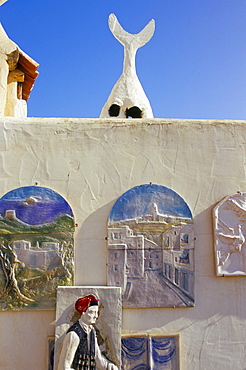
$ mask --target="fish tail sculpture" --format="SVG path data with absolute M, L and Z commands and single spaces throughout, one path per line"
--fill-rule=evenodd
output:
M 149 101 L 137 76 L 135 64 L 136 50 L 146 44 L 153 37 L 155 26 L 155 21 L 151 20 L 145 27 L 144 29 L 137 34 L 131 34 L 124 30 L 120 24 L 117 18 L 114 14 L 110 14 L 108 21 L 110 30 L 114 36 L 124 47 L 124 61 L 123 72 L 113 88 L 106 103 L 101 111 L 100 118 L 114 117 L 123 118 L 153 118 L 153 113 Z

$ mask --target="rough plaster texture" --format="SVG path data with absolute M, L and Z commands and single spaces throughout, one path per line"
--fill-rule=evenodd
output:
M 53 189 L 65 197 L 73 209 L 77 226 L 75 234 L 75 285 L 106 285 L 106 259 L 107 255 L 106 240 L 108 215 L 115 201 L 122 193 L 135 186 L 150 182 L 164 185 L 174 190 L 186 200 L 193 214 L 196 240 L 195 271 L 196 280 L 195 289 L 196 304 L 194 308 L 123 309 L 122 333 L 140 332 L 155 333 L 180 332 L 182 370 L 205 369 L 245 370 L 246 335 L 245 331 L 246 315 L 246 277 L 215 277 L 212 220 L 212 209 L 224 196 L 246 190 L 245 165 L 246 133 L 246 121 L 210 121 L 157 119 L 147 120 L 133 120 L 30 118 L 21 120 L 5 117 L 0 119 L 0 158 L 1 178 L 0 182 L 1 196 L 12 189 L 26 185 L 39 184 Z M 48 346 L 48 337 L 55 334 L 55 311 L 34 312 L 0 312 L 0 344 L 1 348 L 0 369 L 31 369 L 42 370 L 47 368 Z

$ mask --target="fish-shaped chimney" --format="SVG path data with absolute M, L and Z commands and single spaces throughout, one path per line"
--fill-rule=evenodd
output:
M 114 14 L 110 14 L 108 21 L 110 29 L 115 38 L 124 46 L 124 63 L 123 72 L 113 88 L 106 103 L 101 111 L 100 118 L 106 118 L 110 117 L 121 118 L 153 118 L 153 114 L 151 106 L 136 73 L 135 58 L 137 49 L 146 44 L 153 37 L 155 26 L 155 21 L 152 19 L 145 27 L 142 31 L 137 34 L 131 34 L 125 31 L 120 24 L 117 18 Z

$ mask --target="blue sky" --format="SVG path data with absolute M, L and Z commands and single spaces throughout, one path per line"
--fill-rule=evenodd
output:
M 123 59 L 123 47 L 113 36 L 108 27 L 107 21 L 109 13 L 115 13 L 124 29 L 132 33 L 137 33 L 153 18 L 156 22 L 156 31 L 151 41 L 137 52 L 137 73 L 151 103 L 155 118 L 231 119 L 246 119 L 246 0 L 96 0 L 92 1 L 76 0 L 8 0 L 0 9 L 0 19 L 9 37 L 19 45 L 23 50 L 40 64 L 40 73 L 28 103 L 28 115 L 36 117 L 68 117 L 97 118 L 113 86 L 122 73 Z
M 61 215 L 67 214 L 73 217 L 73 213 L 70 206 L 64 198 L 56 192 L 50 189 L 44 187 L 34 186 L 29 186 L 25 187 L 22 187 L 12 190 L 3 196 L 0 200 L 0 214 L 4 217 L 6 210 L 16 210 L 16 216 L 21 220 L 29 224 L 34 225 L 48 223 L 52 221 Z
M 182 197 L 171 189 L 161 185 L 153 184 L 144 184 L 130 189 L 121 196 L 115 203 L 111 210 L 109 217 L 109 224 L 119 221 L 138 218 L 151 213 L 151 208 L 154 203 L 157 205 L 159 214 L 192 218 L 192 215 L 189 207 Z

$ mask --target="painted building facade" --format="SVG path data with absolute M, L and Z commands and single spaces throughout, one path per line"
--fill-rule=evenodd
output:
M 120 228 L 108 228 L 108 261 L 107 265 L 108 271 L 108 284 L 114 286 L 121 286 L 124 295 L 127 285 L 127 278 L 142 279 L 146 279 L 145 271 L 158 271 L 169 280 L 169 281 L 191 297 L 194 295 L 194 234 L 193 225 L 182 224 L 172 226 L 165 231 L 162 235 L 163 244 L 160 246 L 154 242 L 143 237 L 142 235 L 138 236 L 133 236 L 133 231 L 127 225 Z

